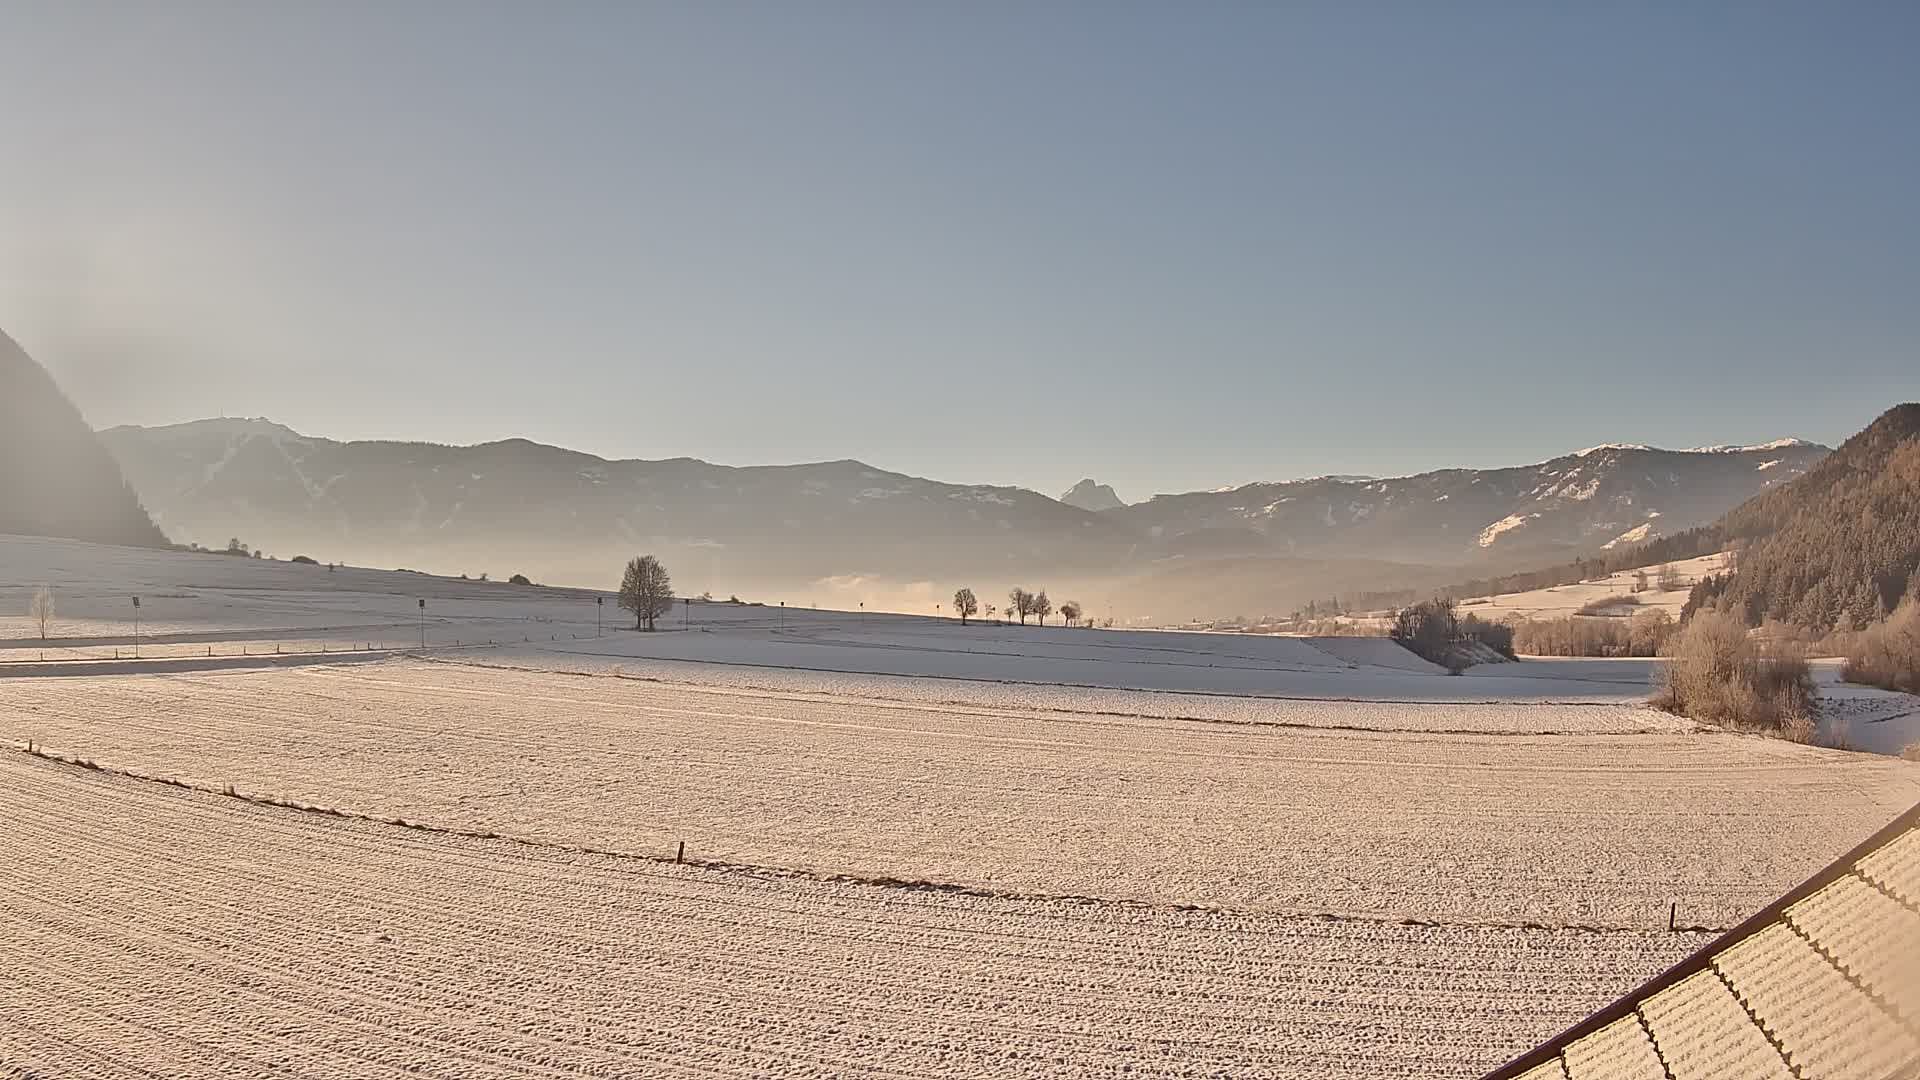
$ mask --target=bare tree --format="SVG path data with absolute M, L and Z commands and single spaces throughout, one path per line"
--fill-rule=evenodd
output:
M 670 578 L 665 568 L 654 555 L 644 555 L 632 559 L 627 565 L 620 590 L 618 602 L 621 608 L 636 613 L 636 629 L 655 630 L 655 619 L 669 613 L 674 599 Z
M 40 638 L 43 642 L 47 640 L 49 625 L 55 613 L 55 603 L 53 594 L 48 587 L 42 586 L 35 593 L 30 603 L 29 617 L 38 624 Z
M 992 604 L 985 604 L 983 611 L 983 617 L 990 620 L 993 619 L 998 609 Z
M 1024 625 L 1027 616 L 1032 613 L 1032 608 L 1034 597 L 1023 588 L 1016 587 L 1009 591 L 1009 602 L 1008 611 L 1018 616 L 1020 624 Z
M 1042 626 L 1047 616 L 1053 612 L 1054 608 L 1045 591 L 1042 590 L 1031 598 L 1031 610 L 1038 618 Z
M 1656 583 L 1661 591 L 1670 592 L 1679 590 L 1683 584 L 1681 575 L 1675 566 L 1670 563 L 1665 563 L 1658 568 L 1656 576 Z
M 953 602 L 954 610 L 959 614 L 962 624 L 966 625 L 968 619 L 979 611 L 979 605 L 974 593 L 970 588 L 961 588 L 954 593 Z
M 1077 601 L 1066 601 L 1060 607 L 1060 613 L 1068 626 L 1075 626 L 1081 617 L 1083 609 Z

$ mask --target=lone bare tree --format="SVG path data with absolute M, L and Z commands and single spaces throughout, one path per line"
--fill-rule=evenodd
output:
M 1034 597 L 1023 588 L 1015 587 L 1009 592 L 1009 603 L 1007 611 L 1018 616 L 1020 624 L 1024 625 L 1027 616 L 1032 613 Z
M 963 626 L 967 624 L 967 620 L 979 610 L 979 605 L 974 593 L 970 588 L 961 588 L 954 593 L 953 602 L 954 609 L 959 615 Z
M 1042 590 L 1031 598 L 1031 612 L 1036 615 L 1043 627 L 1047 616 L 1053 612 L 1054 608 L 1045 591 Z
M 630 560 L 626 567 L 618 599 L 620 608 L 636 613 L 636 629 L 655 630 L 655 619 L 669 613 L 674 599 L 670 578 L 664 567 L 654 555 L 643 555 Z
M 1661 591 L 1671 592 L 1679 590 L 1683 583 L 1681 575 L 1677 568 L 1669 562 L 1658 567 L 1656 580 L 1658 587 Z
M 1077 601 L 1066 601 L 1060 607 L 1060 613 L 1068 626 L 1076 626 L 1081 617 L 1083 609 Z
M 28 616 L 38 624 L 40 640 L 47 641 L 49 625 L 55 614 L 55 603 L 53 594 L 47 586 L 41 586 L 31 599 Z

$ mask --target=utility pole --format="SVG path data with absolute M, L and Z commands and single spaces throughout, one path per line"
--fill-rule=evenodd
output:
M 138 660 L 139 632 L 139 620 L 141 604 L 140 596 L 132 596 L 133 618 L 133 657 Z
M 424 614 L 426 603 L 424 597 L 417 600 L 419 611 L 420 647 L 423 651 L 426 645 Z
M 602 636 L 602 629 L 604 606 L 604 596 L 596 597 L 596 638 Z
M 690 630 L 690 613 L 691 597 L 683 597 L 683 631 Z

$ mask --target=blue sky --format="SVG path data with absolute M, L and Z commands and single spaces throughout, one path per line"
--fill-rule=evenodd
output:
M 855 457 L 918 475 L 1059 490 L 1091 474 L 1128 496 L 1293 476 L 1519 463 L 1607 440 L 1687 445 L 1801 436 L 1834 442 L 1920 390 L 1920 7 L 1910 4 L 1296 4 L 414 3 L 102 5 L 0 2 L 0 324 L 53 369 L 96 424 L 262 414 L 316 434 L 467 442 L 520 435 L 612 456 L 694 456 L 735 464 Z

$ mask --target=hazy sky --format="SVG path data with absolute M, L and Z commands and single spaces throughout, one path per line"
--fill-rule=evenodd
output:
M 1920 4 L 1318 4 L 924 3 L 90 3 L 0 1 L 0 323 L 48 365 L 97 425 L 262 414 L 315 434 L 469 442 L 519 435 L 605 454 L 758 463 L 849 457 L 940 479 L 1021 484 L 1054 493 L 1090 473 L 1131 497 L 1259 479 L 1531 461 L 1594 442 L 1739 443 L 1790 434 L 1833 442 L 1920 389 Z

